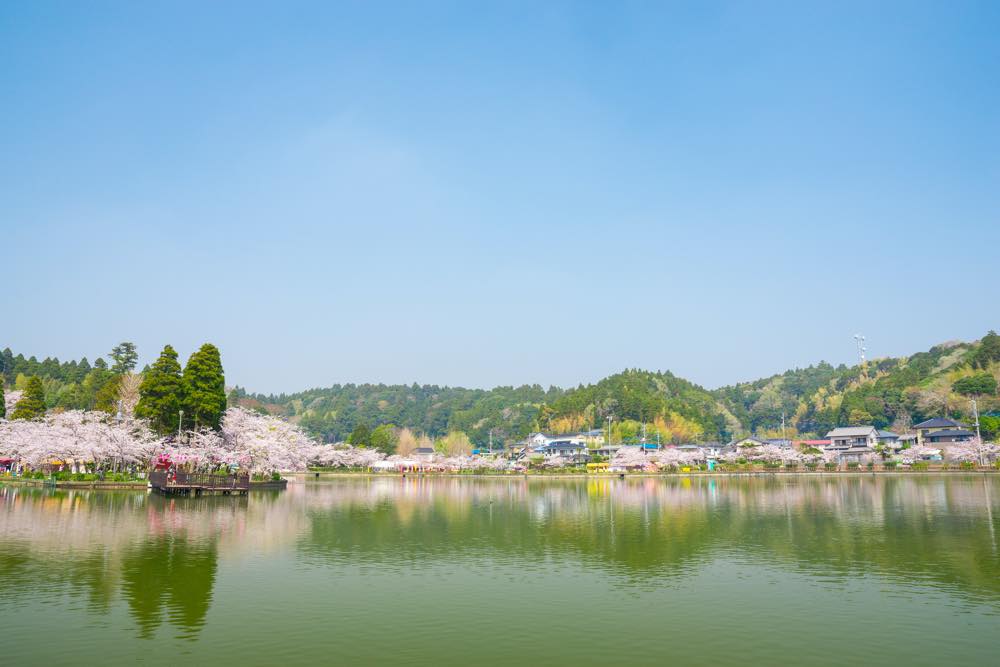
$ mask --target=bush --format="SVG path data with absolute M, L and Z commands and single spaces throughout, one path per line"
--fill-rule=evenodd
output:
M 874 462 L 870 461 L 866 463 L 866 468 L 871 471 L 872 469 L 873 471 L 875 466 Z
M 280 481 L 282 478 L 279 472 L 272 472 L 271 477 L 271 481 Z
M 812 461 L 805 463 L 805 467 L 810 470 L 816 470 L 818 467 L 818 462 Z
M 838 464 L 834 462 L 828 462 L 824 464 L 824 468 L 829 471 L 832 471 L 837 469 L 838 468 Z
M 896 461 L 885 461 L 883 464 L 883 468 L 891 470 L 896 468 L 898 466 L 898 462 Z
M 763 465 L 764 469 L 769 470 L 781 469 L 781 464 L 776 462 L 765 461 Z
M 924 461 L 919 461 L 911 464 L 911 470 L 916 471 L 925 471 L 929 470 L 929 463 Z
M 848 462 L 847 465 L 847 469 L 852 470 L 856 470 L 860 468 L 860 463 L 858 462 Z
M 960 463 L 960 468 L 963 470 L 972 470 L 976 468 L 975 463 L 967 461 L 965 461 Z
M 798 468 L 798 464 L 795 462 L 790 462 L 785 464 L 785 469 L 788 470 L 795 470 Z

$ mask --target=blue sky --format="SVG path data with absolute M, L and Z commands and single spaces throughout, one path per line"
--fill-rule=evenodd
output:
M 852 361 L 855 331 L 866 333 L 872 356 L 912 353 L 944 340 L 977 338 L 1000 323 L 996 258 L 1000 229 L 1000 11 L 998 3 L 266 3 L 27 3 L 0 5 L 0 225 L 7 290 L 0 320 L 0 345 L 40 356 L 95 357 L 123 339 L 137 342 L 145 363 L 169 342 L 185 357 L 206 339 L 221 346 L 228 381 L 265 393 L 354 381 L 487 385 L 531 383 L 574 385 L 629 367 L 666 369 L 711 387 L 820 361 Z

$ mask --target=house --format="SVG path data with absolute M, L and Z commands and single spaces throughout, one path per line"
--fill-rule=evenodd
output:
M 414 449 L 411 455 L 414 459 L 419 460 L 428 461 L 432 459 L 435 453 L 434 449 L 430 447 L 419 447 Z
M 727 445 L 727 447 L 738 448 L 763 446 L 763 445 L 768 444 L 764 441 L 753 437 L 748 437 L 740 440 L 735 440 Z
M 971 431 L 967 430 L 964 424 L 948 418 L 933 418 L 913 426 L 917 434 L 917 444 L 922 445 L 928 442 L 968 442 L 972 440 L 974 435 Z
M 576 459 L 589 456 L 589 452 L 587 446 L 583 443 L 568 439 L 553 441 L 533 449 L 533 453 L 542 455 L 546 458 L 563 457 Z
M 792 441 L 788 439 L 766 439 L 766 444 L 778 447 L 783 448 L 789 449 L 793 447 Z
M 900 437 L 899 435 L 891 431 L 879 430 L 877 433 L 878 444 L 886 448 L 895 450 L 901 448 Z
M 826 434 L 826 438 L 832 440 L 827 449 L 842 452 L 854 448 L 865 448 L 873 450 L 878 443 L 878 431 L 872 426 L 859 426 L 855 427 L 842 427 L 836 428 Z
M 832 443 L 832 441 L 828 439 L 811 439 L 809 440 L 800 440 L 796 443 L 800 449 L 824 449 L 829 448 Z
M 968 442 L 972 442 L 976 435 L 970 430 L 959 428 L 953 429 L 943 429 L 929 432 L 923 438 L 925 444 L 961 443 Z
M 899 447 L 902 449 L 910 447 L 917 443 L 917 434 L 901 434 L 898 438 Z
M 526 444 L 531 447 L 535 448 L 559 441 L 569 441 L 586 446 L 586 438 L 580 434 L 569 434 L 557 435 L 538 432 L 530 434 L 526 440 Z
M 589 451 L 592 455 L 610 458 L 621 448 L 621 445 L 602 445 L 597 448 Z
M 701 449 L 702 449 L 706 458 L 716 458 L 725 452 L 727 447 L 717 442 L 709 442 L 701 444 Z
M 605 443 L 605 432 L 601 429 L 594 429 L 577 434 L 577 437 L 582 438 L 585 443 L 590 447 L 599 447 Z

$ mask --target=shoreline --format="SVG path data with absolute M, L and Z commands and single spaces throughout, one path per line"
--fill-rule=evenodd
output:
M 148 481 L 115 482 L 111 481 L 84 481 L 62 480 L 51 482 L 47 480 L 12 478 L 0 478 L 0 487 L 5 485 L 44 488 L 53 488 L 65 490 L 130 490 L 134 491 L 145 490 L 150 490 Z M 249 491 L 278 490 L 287 488 L 288 479 L 277 481 L 270 480 L 264 481 L 251 481 Z
M 478 478 L 508 479 L 515 478 L 550 479 L 598 479 L 728 477 L 764 477 L 791 476 L 814 477 L 890 475 L 899 476 L 954 475 L 958 474 L 973 475 L 987 475 L 1000 474 L 1000 469 L 985 468 L 968 470 L 957 469 L 947 470 L 904 471 L 898 470 L 786 471 L 718 471 L 664 472 L 653 473 L 641 472 L 619 473 L 534 473 L 480 474 L 438 472 L 408 472 L 404 473 L 370 472 L 308 472 L 284 473 L 290 477 L 301 478 L 305 482 L 327 478 L 404 478 L 417 477 Z
M 386 473 L 382 472 L 294 472 L 284 473 L 286 477 L 279 482 L 272 481 L 252 482 L 250 491 L 277 490 L 286 489 L 289 481 L 295 479 L 296 483 L 313 483 L 342 478 L 395 479 L 419 478 L 548 480 L 555 479 L 611 479 L 730 478 L 795 477 L 855 477 L 886 476 L 905 477 L 971 475 L 982 475 L 986 476 L 1000 474 L 999 469 L 981 469 L 967 470 L 956 469 L 952 470 L 908 471 L 891 470 L 797 471 L 707 471 L 648 473 L 549 473 L 473 474 L 435 472 Z M 148 482 L 57 481 L 53 483 L 37 479 L 0 478 L 0 485 L 68 490 L 128 490 L 132 491 L 149 490 Z

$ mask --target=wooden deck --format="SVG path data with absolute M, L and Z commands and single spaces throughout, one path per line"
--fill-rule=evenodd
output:
M 189 473 L 181 471 L 170 472 L 156 469 L 149 474 L 149 484 L 151 488 L 161 493 L 173 495 L 177 494 L 193 496 L 208 495 L 246 495 L 250 487 L 250 479 L 249 474 L 235 475 L 216 475 L 201 473 Z

